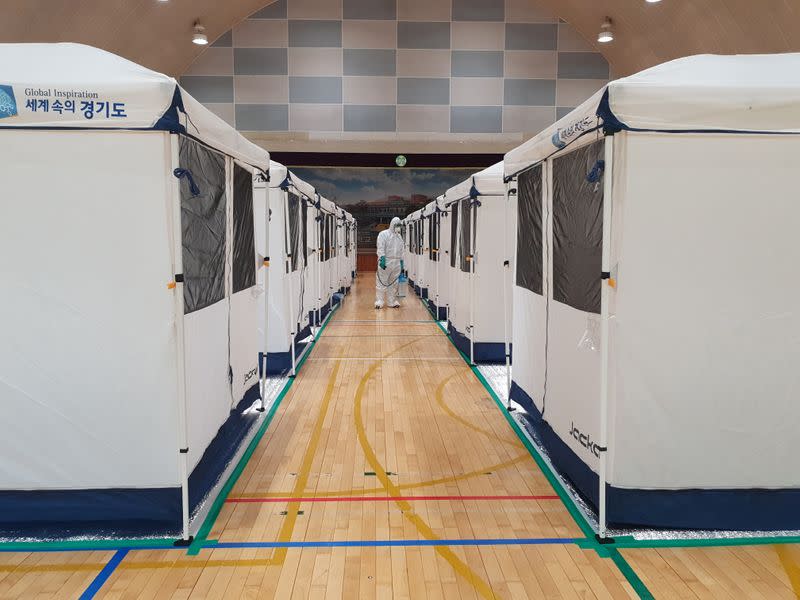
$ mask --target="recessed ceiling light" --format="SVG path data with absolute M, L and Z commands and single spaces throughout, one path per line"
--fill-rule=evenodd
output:
M 612 22 L 610 18 L 606 17 L 606 18 L 602 25 L 598 34 L 597 41 L 601 43 L 608 43 L 614 40 L 614 37 L 612 27 Z
M 208 40 L 207 36 L 205 33 L 205 27 L 198 22 L 196 22 L 194 26 L 194 31 L 192 39 L 192 43 L 199 45 L 208 45 Z
M 661 1 L 662 0 L 646 0 L 647 3 L 657 3 Z

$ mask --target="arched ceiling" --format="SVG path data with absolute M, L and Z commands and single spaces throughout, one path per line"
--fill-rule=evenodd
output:
M 665 0 L 651 5 L 642 0 L 530 0 L 570 23 L 589 41 L 594 41 L 601 22 L 607 16 L 613 19 L 616 38 L 610 45 L 595 44 L 608 60 L 615 76 L 625 75 L 676 57 L 699 53 L 740 53 L 800 51 L 800 0 Z M 204 49 L 190 42 L 192 24 L 198 19 L 205 25 L 210 39 L 214 39 L 257 10 L 268 4 L 269 0 L 55 0 L 4 0 L 0 9 L 0 42 L 40 42 L 75 41 L 103 48 L 159 71 L 175 76 L 180 75 Z

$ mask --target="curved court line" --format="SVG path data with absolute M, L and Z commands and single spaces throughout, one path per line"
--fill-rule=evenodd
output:
M 394 485 L 399 490 L 417 489 L 442 484 L 456 482 L 483 475 L 487 473 L 501 470 L 530 459 L 530 455 L 526 453 L 513 459 L 457 475 L 419 482 L 399 484 Z M 276 498 L 280 497 L 303 498 L 340 496 L 349 496 L 359 494 L 373 494 L 386 491 L 384 487 L 375 487 L 373 488 L 353 488 L 345 490 L 317 491 L 312 494 L 303 494 L 295 497 L 291 492 L 260 492 L 244 493 L 228 496 L 232 498 Z
M 362 407 L 364 391 L 367 383 L 380 365 L 380 360 L 373 364 L 361 379 L 355 392 L 354 405 L 354 419 L 359 441 L 366 458 L 384 488 L 393 496 L 400 496 L 399 489 L 389 478 L 369 442 L 363 422 Z M 456 572 L 467 580 L 482 597 L 493 600 L 497 598 L 490 586 L 447 546 L 435 546 L 435 551 L 450 564 Z M 404 500 L 394 501 L 405 518 L 411 522 L 422 536 L 430 540 L 438 540 L 439 538 L 425 521 L 413 512 L 411 504 Z
M 444 388 L 451 380 L 460 373 L 453 373 L 439 384 L 435 391 L 435 400 L 446 413 L 452 418 L 468 428 L 484 435 L 488 437 L 493 438 L 503 443 L 517 448 L 524 449 L 524 446 L 518 438 L 508 439 L 503 438 L 492 431 L 488 431 L 472 423 L 455 413 L 446 403 L 444 399 Z

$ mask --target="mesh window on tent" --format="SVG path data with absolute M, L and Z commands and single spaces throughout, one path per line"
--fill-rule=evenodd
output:
M 233 214 L 234 224 L 233 237 L 233 251 L 232 280 L 234 293 L 247 289 L 255 285 L 256 280 L 253 199 L 252 174 L 238 165 L 234 165 L 233 200 Z
M 460 268 L 464 272 L 471 272 L 471 267 L 470 262 L 467 258 L 472 252 L 472 203 L 471 199 L 463 199 L 459 204 L 461 224 L 459 244 L 459 249 L 461 260 Z
M 600 140 L 553 160 L 553 299 L 583 311 L 599 314 L 601 307 L 601 289 L 603 210 L 603 180 L 602 161 L 604 154 L 604 141 Z
M 224 156 L 182 135 L 180 139 L 179 164 L 191 177 L 180 178 L 184 290 L 184 312 L 188 314 L 214 304 L 225 297 L 226 210 L 226 172 Z M 196 187 L 197 195 L 192 192 L 192 181 Z
M 539 295 L 543 295 L 543 236 L 542 203 L 543 199 L 542 176 L 542 166 L 540 165 L 521 174 L 517 181 L 518 195 L 517 256 L 516 275 L 516 285 L 529 290 Z

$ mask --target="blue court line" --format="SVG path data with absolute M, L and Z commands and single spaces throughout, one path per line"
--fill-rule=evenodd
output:
M 81 595 L 79 600 L 89 600 L 93 598 L 106 582 L 128 553 L 129 549 L 119 549 Z
M 544 545 L 571 544 L 576 542 L 576 538 L 490 538 L 486 539 L 414 539 L 386 540 L 358 540 L 324 541 L 274 542 L 219 542 L 205 546 L 210 549 L 259 548 L 313 548 L 336 547 L 405 547 L 428 546 L 482 546 L 505 545 Z

